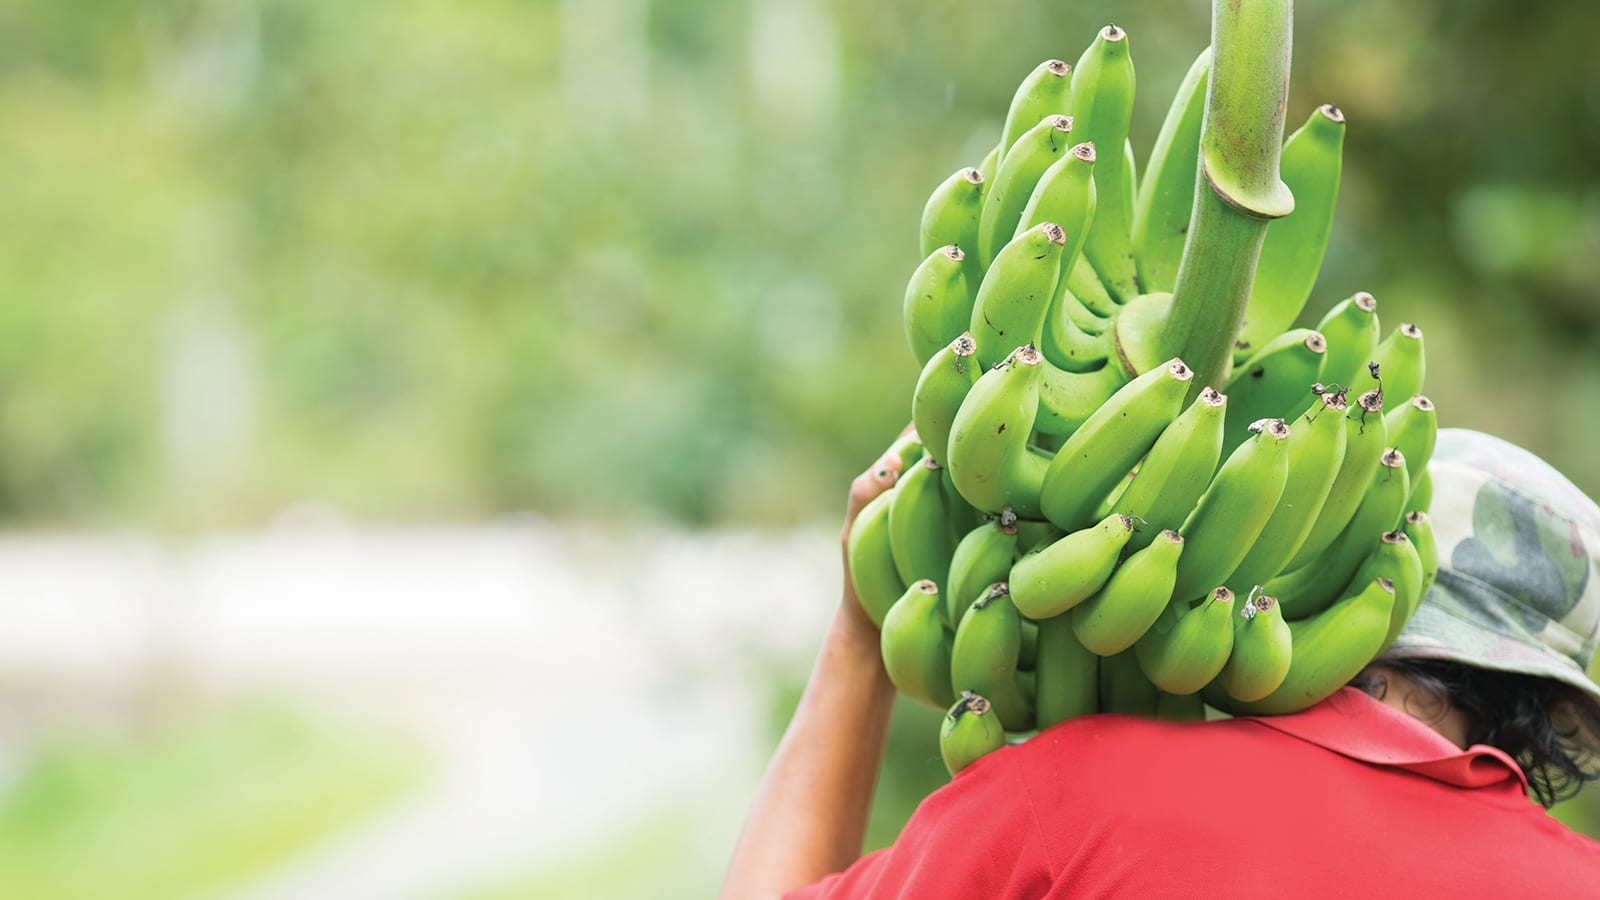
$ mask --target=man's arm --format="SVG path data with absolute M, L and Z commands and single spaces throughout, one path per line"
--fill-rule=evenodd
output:
M 842 600 L 826 634 L 808 684 L 763 779 L 734 852 L 720 895 L 727 900 L 775 897 L 847 867 L 860 856 L 870 804 L 884 748 L 895 691 L 882 665 L 878 631 L 859 605 L 846 568 Z M 861 506 L 893 484 L 900 470 L 900 459 L 888 454 L 851 484 L 842 544 Z

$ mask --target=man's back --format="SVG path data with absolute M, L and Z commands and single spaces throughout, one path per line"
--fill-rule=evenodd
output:
M 980 760 L 921 805 L 896 844 L 797 896 L 952 897 L 1375 897 L 1394 896 L 1571 897 L 1600 895 L 1600 845 L 1571 832 L 1527 798 L 1522 774 L 1502 752 L 1481 746 L 1462 751 L 1416 720 L 1348 688 L 1326 702 L 1300 715 L 1183 725 L 1106 715 L 1072 720 Z

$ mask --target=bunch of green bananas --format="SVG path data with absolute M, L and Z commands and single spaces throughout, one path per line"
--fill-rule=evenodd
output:
M 1425 367 L 1421 330 L 1405 323 L 1384 337 L 1372 295 L 1360 292 L 1334 306 L 1313 329 L 1295 327 L 1322 262 L 1339 184 L 1344 117 L 1325 105 L 1283 145 L 1280 166 L 1295 208 L 1267 231 L 1229 374 L 1222 386 L 1202 385 L 1182 359 L 1158 359 L 1155 340 L 1182 258 L 1195 200 L 1210 53 L 1201 53 L 1181 85 L 1140 178 L 1127 137 L 1135 81 L 1126 32 L 1108 25 L 1074 66 L 1052 59 L 1030 73 L 1014 95 L 1000 141 L 979 167 L 962 169 L 934 189 L 921 220 L 922 261 L 911 278 L 903 303 L 906 336 L 922 369 L 912 400 L 913 434 L 894 447 L 907 465 L 897 485 L 867 505 L 851 531 L 847 552 L 855 590 L 881 630 L 884 663 L 899 691 L 947 712 L 940 743 L 952 772 L 1014 737 L 1096 710 L 1195 721 L 1211 706 L 1230 713 L 1282 713 L 1306 708 L 1334 692 L 1392 641 L 1430 584 L 1437 565 L 1426 511 L 1436 416 L 1422 389 Z

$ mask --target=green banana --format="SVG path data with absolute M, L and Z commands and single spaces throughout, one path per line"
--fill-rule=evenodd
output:
M 899 478 L 890 506 L 888 522 L 892 557 L 901 580 L 908 584 L 924 579 L 934 582 L 941 591 L 950 566 L 953 549 L 948 528 L 949 509 L 943 488 L 943 467 L 934 459 L 926 457 Z
M 1178 358 L 1123 385 L 1075 430 L 1055 456 L 1043 479 L 1040 503 L 1044 516 L 1065 530 L 1072 531 L 1087 526 L 1101 501 L 1153 447 L 1164 429 L 1180 415 L 1193 372 Z
M 1067 617 L 1059 616 L 1038 622 L 1038 641 L 1036 667 L 1036 725 L 1041 730 L 1061 721 L 1099 711 L 1099 659 L 1084 647 L 1072 633 L 1071 624 Z
M 1065 230 L 1066 238 L 1060 272 L 1064 276 L 1076 262 L 1096 209 L 1097 199 L 1093 175 L 1096 158 L 1094 145 L 1078 142 L 1041 174 L 1022 211 L 1012 238 L 1044 222 L 1055 222 Z
M 919 236 L 920 255 L 925 259 L 941 247 L 952 245 L 961 248 L 965 257 L 963 266 L 970 291 L 975 291 L 983 272 L 976 259 L 978 225 L 986 184 L 984 175 L 977 168 L 965 167 L 952 174 L 932 192 L 922 214 Z
M 1019 348 L 1001 364 L 982 374 L 960 406 L 952 425 L 947 462 L 953 482 L 962 497 L 982 512 L 997 514 L 1008 505 L 1020 517 L 1040 519 L 1039 500 L 1042 479 L 1051 458 L 1027 445 L 1039 408 L 1041 356 L 1031 345 Z
M 1385 428 L 1388 442 L 1405 455 L 1408 476 L 1411 484 L 1416 485 L 1432 456 L 1435 447 L 1437 432 L 1437 418 L 1434 406 L 1429 397 L 1416 393 L 1407 401 L 1385 415 Z
M 952 777 L 981 757 L 1004 746 L 1006 742 L 1004 731 L 988 700 L 971 692 L 963 692 L 960 698 L 951 706 L 942 720 L 939 743 L 942 759 Z
M 1007 580 L 1015 554 L 1018 541 L 1017 519 L 1009 510 L 1003 510 L 1001 514 L 967 533 L 956 546 L 950 564 L 946 597 L 948 622 L 955 628 L 968 608 L 992 583 Z
M 1078 429 L 1128 380 L 1120 367 L 1108 360 L 1098 368 L 1082 373 L 1067 372 L 1045 361 L 1041 367 L 1038 416 L 1033 426 L 1040 432 L 1049 435 L 1070 434 Z
M 1322 394 L 1317 414 L 1303 417 L 1291 429 L 1287 450 L 1288 458 L 1285 487 L 1265 526 L 1229 579 L 1234 590 L 1246 593 L 1280 573 L 1308 535 L 1332 487 L 1344 456 L 1346 438 L 1344 420 L 1346 405 L 1343 393 Z
M 1146 546 L 1164 529 L 1175 529 L 1183 523 L 1211 481 L 1220 459 L 1227 400 L 1224 395 L 1208 387 L 1163 431 L 1139 466 L 1131 482 L 1120 498 L 1118 508 L 1126 515 L 1144 523 L 1130 539 L 1129 546 L 1137 549 Z
M 1086 257 L 1080 253 L 1066 274 L 1066 292 L 1072 294 L 1086 309 L 1103 318 L 1109 318 L 1119 315 L 1120 304 L 1107 290 L 1100 277 Z M 1058 290 L 1058 297 L 1063 293 Z
M 1265 588 L 1283 603 L 1285 616 L 1293 620 L 1305 618 L 1323 610 L 1339 595 L 1339 591 L 1351 581 L 1363 561 L 1385 533 L 1393 530 L 1402 518 L 1409 489 L 1403 455 L 1391 448 L 1380 459 L 1380 464 L 1348 524 L 1328 547 L 1304 566 L 1269 581 Z
M 1082 308 L 1076 299 L 1067 292 L 1051 305 L 1042 330 L 1039 347 L 1046 361 L 1066 372 L 1080 373 L 1093 371 L 1104 366 L 1107 359 L 1115 350 L 1114 338 L 1109 329 L 1094 333 L 1084 331 L 1067 311 L 1071 307 Z
M 1041 345 L 1048 359 L 1072 371 L 1083 371 L 1086 363 L 1105 357 L 1110 341 L 1109 336 L 1097 342 L 1089 335 L 1104 335 L 1109 329 L 1109 322 L 1078 302 L 1067 288 L 1068 277 L 1078 263 L 1083 242 L 1096 208 L 1095 188 L 1092 176 L 1095 153 L 1092 144 L 1077 144 L 1041 176 L 1020 218 L 1016 233 L 1020 234 L 1046 221 L 1058 223 L 1065 235 L 1058 277 L 1048 309 L 1044 334 L 1048 336 Z M 1056 353 L 1074 340 L 1076 334 L 1076 342 L 1091 345 L 1076 352 Z
M 1437 577 L 1439 562 L 1437 542 L 1431 521 L 1427 513 L 1422 510 L 1412 510 L 1406 514 L 1402 527 L 1408 538 L 1417 551 L 1421 568 L 1421 585 L 1418 598 L 1425 597 Z
M 1425 360 L 1423 334 L 1420 328 L 1410 323 L 1402 323 L 1373 350 L 1373 361 L 1379 364 L 1378 373 L 1383 380 L 1381 386 L 1387 396 L 1402 400 L 1421 392 L 1425 377 Z
M 980 376 L 982 371 L 975 357 L 976 345 L 969 333 L 963 333 L 927 362 L 918 379 L 912 396 L 912 419 L 916 433 L 922 436 L 929 456 L 943 463 L 947 456 L 951 427 L 963 401 Z
M 1425 511 L 1431 508 L 1431 501 L 1433 490 L 1433 485 L 1431 477 L 1431 470 L 1424 468 L 1418 482 L 1413 486 L 1412 493 L 1406 504 L 1408 508 Z
M 1090 141 L 1104 150 L 1094 176 L 1098 194 L 1097 211 L 1084 246 L 1084 254 L 1114 296 L 1123 302 L 1140 292 L 1131 240 L 1132 204 L 1127 187 L 1130 174 L 1124 150 L 1131 120 L 1135 90 L 1135 75 L 1126 32 L 1114 25 L 1107 25 L 1079 58 L 1072 81 L 1070 106 L 1080 140 Z
M 1217 676 L 1228 660 L 1233 644 L 1232 612 L 1234 595 L 1227 587 L 1214 587 L 1207 597 L 1191 610 L 1186 600 L 1173 600 L 1134 646 L 1137 661 L 1147 678 L 1163 691 L 1175 694 L 1194 694 Z
M 1213 691 L 1220 691 L 1235 700 L 1246 702 L 1259 700 L 1269 695 L 1283 683 L 1292 661 L 1292 635 L 1275 598 L 1260 591 L 1252 591 L 1252 598 L 1241 606 L 1240 614 L 1234 618 L 1233 646 L 1227 662 L 1205 692 L 1208 699 Z
M 1099 711 L 1103 713 L 1120 714 L 1149 719 L 1155 718 L 1159 705 L 1160 690 L 1145 675 L 1136 657 L 1135 650 L 1131 648 L 1121 653 L 1099 658 Z
M 1198 56 L 1181 83 L 1154 144 L 1140 183 L 1132 224 L 1132 243 L 1139 276 L 1146 291 L 1172 291 L 1190 220 L 1199 162 L 1199 145 L 1211 56 L 1209 47 Z
M 1138 173 L 1136 157 L 1131 139 L 1124 139 L 1123 149 L 1125 166 L 1122 180 L 1123 189 L 1126 207 L 1129 211 L 1130 231 L 1131 236 L 1131 220 L 1137 205 L 1138 187 Z M 1130 256 L 1132 252 L 1130 239 Z
M 1017 668 L 1021 646 L 1021 620 L 1003 581 L 994 585 L 968 609 L 956 629 L 951 658 L 952 687 L 957 691 L 972 691 L 989 699 L 999 720 L 1007 731 L 1025 731 L 1033 727 L 1034 713 L 1018 683 Z
M 1052 301 L 1051 314 L 1047 319 L 1047 333 L 1052 326 L 1051 321 L 1056 318 L 1065 318 L 1080 331 L 1090 335 L 1100 335 L 1111 331 L 1114 319 L 1097 314 L 1084 305 L 1082 301 L 1065 289 L 1067 278 L 1058 282 L 1057 297 Z
M 999 168 L 986 195 L 980 217 L 977 251 L 980 263 L 987 271 L 1005 244 L 1013 238 L 1018 221 L 1032 194 L 1035 185 L 1046 170 L 1077 142 L 1070 138 L 1074 120 L 1071 116 L 1051 115 L 1045 117 L 1026 132 L 1002 155 Z
M 938 588 L 931 580 L 915 581 L 892 606 L 884 617 L 880 633 L 880 646 L 885 669 L 896 689 L 907 696 L 937 708 L 946 708 L 955 697 L 951 689 L 952 637 L 944 622 Z
M 1289 622 L 1293 649 L 1288 673 L 1280 686 L 1265 697 L 1251 702 L 1237 701 L 1223 693 L 1210 692 L 1206 698 L 1217 708 L 1235 715 L 1283 714 L 1301 711 L 1328 697 L 1347 683 L 1377 655 L 1386 634 L 1394 601 L 1394 587 L 1385 579 L 1380 578 L 1358 588 L 1321 613 L 1307 619 Z
M 1228 414 L 1223 451 L 1227 455 L 1249 435 L 1248 425 L 1263 418 L 1292 418 L 1306 409 L 1305 399 L 1318 378 L 1326 348 L 1325 337 L 1312 329 L 1293 329 L 1271 340 L 1235 372 L 1223 391 L 1229 397 Z
M 1402 529 L 1383 533 L 1378 545 L 1361 563 L 1351 581 L 1351 585 L 1361 585 L 1381 576 L 1389 579 L 1394 587 L 1394 601 L 1390 624 L 1383 645 L 1385 649 L 1395 639 L 1409 618 L 1415 611 L 1422 597 L 1423 563 L 1418 549 Z
M 1130 648 L 1156 621 L 1166 607 L 1175 582 L 1177 562 L 1183 550 L 1184 540 L 1176 531 L 1167 529 L 1150 545 L 1129 555 L 1112 573 L 1102 588 L 1091 597 L 1070 611 L 1073 633 L 1082 645 L 1097 655 L 1108 656 Z
M 981 208 L 983 200 L 992 186 L 998 170 L 998 161 L 1005 147 L 998 143 L 983 157 L 977 168 L 981 186 L 980 208 L 979 212 L 981 220 Z M 976 247 L 975 239 L 968 256 L 969 260 L 982 271 L 984 267 L 978 264 L 978 255 L 975 251 Z
M 1012 569 L 1010 583 L 1011 600 L 1022 614 L 1036 620 L 1043 620 L 1063 613 L 1085 600 L 1101 587 L 1110 576 L 1132 529 L 1132 522 L 1124 516 L 1114 513 L 1095 525 L 1072 532 L 1049 545 L 1029 553 L 1017 561 Z
M 846 545 L 846 557 L 852 584 L 864 610 L 875 624 L 881 626 L 887 612 L 906 589 L 895 565 L 890 543 L 889 514 L 894 488 L 873 497 L 862 507 L 850 529 Z
M 1376 313 L 1377 302 L 1371 293 L 1358 292 L 1331 308 L 1317 324 L 1316 330 L 1324 335 L 1327 345 L 1320 378 L 1322 382 L 1348 389 L 1356 379 L 1363 375 L 1380 338 L 1380 323 Z
M 1348 406 L 1344 419 L 1346 434 L 1345 449 L 1339 470 L 1313 525 L 1298 549 L 1284 567 L 1285 571 L 1297 570 L 1321 554 L 1345 527 L 1359 505 L 1387 447 L 1387 434 L 1382 415 L 1382 392 L 1373 390 L 1360 395 L 1356 403 Z
M 893 455 L 900 460 L 902 473 L 908 470 L 924 457 L 924 449 L 919 435 L 914 427 L 898 435 L 885 452 L 885 456 Z
M 1225 461 L 1179 530 L 1187 545 L 1179 561 L 1173 597 L 1184 603 L 1217 585 L 1225 584 L 1263 529 L 1281 496 L 1287 477 L 1287 440 L 1291 429 L 1280 419 L 1264 421 L 1257 435 L 1240 446 Z
M 1157 721 L 1170 722 L 1204 722 L 1206 717 L 1205 703 L 1200 693 L 1182 694 L 1162 692 L 1158 693 L 1154 717 Z
M 1010 103 L 1004 124 L 996 163 L 1002 162 L 1014 143 L 1045 117 L 1067 113 L 1071 90 L 1072 67 L 1063 60 L 1049 59 L 1040 64 L 1021 82 Z
M 1019 346 L 1037 342 L 1041 335 L 1059 272 L 1060 257 L 1064 249 L 1065 233 L 1059 224 L 1045 222 L 1027 230 L 1010 241 L 993 261 L 978 291 L 970 316 L 970 332 L 976 341 L 978 361 L 984 366 L 994 366 Z
M 1345 125 L 1344 114 L 1336 107 L 1327 103 L 1313 112 L 1305 124 L 1287 139 L 1280 156 L 1280 176 L 1294 196 L 1294 212 L 1271 223 L 1263 241 L 1238 342 L 1237 359 L 1241 359 L 1291 325 L 1304 308 L 1322 264 L 1328 242 L 1339 188 Z
M 903 324 L 908 344 L 920 367 L 963 332 L 970 321 L 974 300 L 963 268 L 964 252 L 952 244 L 934 250 L 914 272 L 906 288 L 903 307 Z

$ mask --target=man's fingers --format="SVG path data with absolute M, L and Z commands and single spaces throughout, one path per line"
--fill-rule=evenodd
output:
M 848 498 L 846 520 L 847 524 L 852 521 L 866 503 L 894 485 L 900 473 L 901 461 L 897 455 L 887 453 L 872 466 L 852 481 Z

